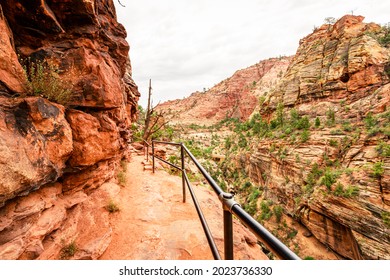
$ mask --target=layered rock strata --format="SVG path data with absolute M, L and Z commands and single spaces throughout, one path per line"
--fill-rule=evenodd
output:
M 301 40 L 296 54 L 292 57 L 261 62 L 237 73 L 206 92 L 193 94 L 187 99 L 168 102 L 161 106 L 165 112 L 171 112 L 174 124 L 183 118 L 187 124 L 210 125 L 225 118 L 238 117 L 249 122 L 235 127 L 230 124 L 218 135 L 228 140 L 220 146 L 229 146 L 223 172 L 226 178 L 230 176 L 229 187 L 239 192 L 244 189 L 245 183 L 252 183 L 257 192 L 261 193 L 260 199 L 282 207 L 285 214 L 291 216 L 307 227 L 310 233 L 342 258 L 355 259 L 390 259 L 390 230 L 389 226 L 390 208 L 389 120 L 390 96 L 390 53 L 388 41 L 388 30 L 375 23 L 365 23 L 363 17 L 346 15 L 333 24 L 325 24 Z M 242 112 L 228 96 L 229 88 L 236 94 L 244 92 L 257 97 L 257 103 L 242 95 L 240 103 L 249 102 L 251 110 L 244 114 L 226 114 L 226 112 Z M 261 217 L 260 201 L 258 200 L 256 216 Z M 268 227 L 277 229 L 280 224 L 275 225 L 264 220 Z M 268 65 L 267 71 L 259 72 L 260 65 Z M 250 194 L 242 200 L 248 203 Z M 219 113 L 226 104 L 226 109 L 217 117 Z
M 246 120 L 259 105 L 258 98 L 267 94 L 278 82 L 286 70 L 291 58 L 289 57 L 280 57 L 262 61 L 245 69 L 236 71 L 231 77 L 219 83 L 210 89 L 203 92 L 195 92 L 186 98 L 166 102 L 157 106 L 156 110 L 164 113 L 165 119 L 170 120 L 170 124 L 178 124 L 187 125 L 194 124 L 203 126 L 215 124 L 225 119 L 233 118 L 237 118 L 241 120 Z
M 308 139 L 302 140 L 302 131 L 290 132 L 291 128 L 276 129 L 271 139 L 265 137 L 252 144 L 252 153 L 244 153 L 236 157 L 236 162 L 263 192 L 263 198 L 283 206 L 285 212 L 302 222 L 317 239 L 344 258 L 353 259 L 390 259 L 390 230 L 388 218 L 390 214 L 390 166 L 389 155 L 383 151 L 389 144 L 389 121 L 390 89 L 388 67 L 390 63 L 390 49 L 380 44 L 373 34 L 378 34 L 381 28 L 378 24 L 364 23 L 362 16 L 345 16 L 332 25 L 324 25 L 300 41 L 300 45 L 283 78 L 273 91 L 265 98 L 263 106 L 259 112 L 265 120 L 277 119 L 277 111 L 282 112 L 286 124 L 293 109 L 302 117 L 306 116 L 312 126 L 306 131 Z
M 61 246 L 75 241 L 84 246 L 80 251 L 78 258 L 97 259 L 109 244 L 111 233 L 107 211 L 103 209 L 112 194 L 119 190 L 115 183 L 120 160 L 128 156 L 127 147 L 131 140 L 129 127 L 136 116 L 139 93 L 132 79 L 130 61 L 128 57 L 129 46 L 125 39 L 126 32 L 123 26 L 117 22 L 113 0 L 92 1 L 82 0 L 10 1 L 0 0 L 0 206 L 0 259 L 60 258 Z M 41 96 L 27 97 L 27 82 L 22 64 L 23 60 L 55 65 L 60 79 L 67 82 L 74 96 L 66 107 L 49 101 Z

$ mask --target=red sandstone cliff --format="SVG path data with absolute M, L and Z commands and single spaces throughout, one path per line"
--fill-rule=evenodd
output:
M 242 195 L 245 204 L 251 195 L 245 187 L 246 183 L 252 183 L 253 190 L 260 194 L 258 202 L 252 205 L 256 210 L 255 217 L 262 217 L 262 211 L 259 206 L 261 201 L 282 207 L 284 214 L 294 218 L 305 226 L 312 235 L 343 258 L 356 259 L 390 259 L 390 229 L 389 225 L 390 209 L 389 113 L 390 103 L 390 53 L 388 41 L 379 39 L 390 35 L 376 23 L 363 23 L 363 16 L 344 16 L 333 25 L 325 24 L 301 40 L 296 54 L 291 58 L 280 60 L 273 59 L 242 70 L 205 93 L 196 93 L 186 99 L 164 103 L 160 108 L 171 115 L 173 125 L 184 119 L 185 124 L 211 125 L 227 117 L 238 117 L 245 121 L 251 115 L 258 113 L 257 118 L 239 127 L 240 132 L 231 134 L 222 173 L 228 182 L 228 186 Z M 292 118 L 302 120 L 303 116 L 308 119 L 306 129 L 292 124 Z M 282 226 L 273 219 L 262 221 L 277 232 Z M 273 71 L 277 73 L 265 83 L 264 79 Z M 306 246 L 295 243 L 294 251 Z M 242 110 L 239 104 L 248 104 L 247 110 Z M 260 73 L 263 64 L 266 70 Z
M 84 0 L 7 1 L 1 0 L 0 5 L 0 236 L 0 259 L 37 259 L 49 247 L 60 251 L 61 242 L 68 243 L 77 238 L 83 241 L 83 258 L 97 258 L 109 244 L 112 232 L 106 211 L 101 208 L 102 201 L 109 198 L 111 188 L 100 188 L 103 183 L 115 180 L 120 160 L 127 155 L 127 147 L 130 141 L 129 126 L 135 117 L 139 92 L 131 77 L 131 68 L 128 56 L 129 46 L 125 39 L 126 35 L 124 27 L 117 22 L 113 0 L 90 1 Z M 72 86 L 73 98 L 66 108 L 41 97 L 20 97 L 26 95 L 26 79 L 18 58 L 51 63 L 59 68 L 59 75 Z
M 163 111 L 165 118 L 171 120 L 172 124 L 180 123 L 184 125 L 188 124 L 207 125 L 214 124 L 226 118 L 237 118 L 243 120 L 247 119 L 258 105 L 258 97 L 264 95 L 276 85 L 286 70 L 291 58 L 287 57 L 275 58 L 262 61 L 245 69 L 236 71 L 233 76 L 219 83 L 210 89 L 204 92 L 196 92 L 187 98 L 166 102 L 157 106 L 156 110 Z

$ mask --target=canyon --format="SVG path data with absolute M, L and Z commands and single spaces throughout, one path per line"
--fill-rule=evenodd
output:
M 113 0 L 74 0 L 12 1 L 0 0 L 0 259 L 14 260 L 55 259 L 170 259 L 210 259 L 204 240 L 192 222 L 182 221 L 191 231 L 182 235 L 188 240 L 174 242 L 175 226 L 184 229 L 178 222 L 191 216 L 188 205 L 178 204 L 179 199 L 173 189 L 181 180 L 159 169 L 160 179 L 147 171 L 138 171 L 142 160 L 134 144 L 133 126 L 137 120 L 140 93 L 133 79 L 126 30 L 117 20 Z M 268 59 L 241 70 L 208 90 L 194 93 L 187 98 L 166 102 L 157 107 L 176 133 L 173 140 L 184 141 L 201 159 L 221 186 L 235 194 L 246 211 L 261 222 L 302 258 L 331 259 L 390 259 L 390 173 L 389 156 L 390 110 L 390 64 L 389 29 L 374 23 L 365 23 L 362 16 L 346 15 L 333 24 L 325 24 L 301 40 L 296 55 Z M 273 259 L 272 253 L 261 251 L 252 234 L 235 220 L 236 244 L 241 259 Z M 218 203 L 209 190 L 196 182 L 209 216 L 214 215 L 212 227 L 218 229 L 221 225 Z M 132 200 L 140 205 L 148 205 L 148 211 L 143 212 L 128 206 Z M 163 196 L 176 205 L 164 214 Z M 159 151 L 170 160 L 175 160 L 173 152 L 159 147 Z M 136 199 L 146 192 L 152 194 L 145 203 Z M 121 201 L 123 209 L 117 212 L 113 199 Z M 168 221 L 158 224 L 157 215 L 164 215 Z M 174 243 L 183 246 L 164 251 L 165 247 Z M 159 248 L 159 255 L 153 254 L 148 245 Z M 159 184 L 163 179 L 172 189 L 167 190 Z M 144 236 L 137 231 L 142 225 L 147 231 Z M 134 226 L 124 223 L 123 219 L 138 223 Z M 217 242 L 222 245 L 222 235 L 218 232 Z M 131 246 L 130 253 L 121 243 Z M 162 239 L 161 231 L 170 239 Z
M 196 92 L 187 98 L 166 102 L 157 107 L 180 133 L 181 141 L 193 145 L 203 146 L 204 152 L 197 152 L 208 157 L 206 162 L 219 182 L 239 197 L 246 209 L 282 239 L 290 232 L 295 232 L 286 241 L 297 253 L 306 246 L 292 238 L 298 229 L 290 226 L 291 222 L 304 226 L 305 235 L 314 237 L 341 258 L 350 259 L 390 259 L 389 195 L 390 191 L 389 134 L 390 68 L 389 29 L 374 23 L 365 23 L 362 16 L 346 15 L 332 24 L 323 25 L 301 40 L 295 56 L 268 59 L 242 70 L 205 92 Z M 216 165 L 209 162 L 220 161 Z
M 95 259 L 104 252 L 111 240 L 112 231 L 108 213 L 101 206 L 116 187 L 118 169 L 122 160 L 130 157 L 128 146 L 131 141 L 130 125 L 136 117 L 138 99 L 140 95 L 132 77 L 132 70 L 128 54 L 129 50 L 124 27 L 117 22 L 113 0 L 97 1 L 0 1 L 0 6 L 0 165 L 0 259 L 44 259 L 59 258 L 61 248 L 77 239 L 82 245 L 79 258 Z M 64 105 L 54 101 L 43 93 L 51 88 L 58 92 L 63 84 L 70 88 L 71 97 Z M 33 77 L 46 83 L 41 90 L 33 83 L 37 94 L 30 94 Z M 39 71 L 53 79 L 48 81 L 43 78 Z
M 133 79 L 125 28 L 117 21 L 114 2 L 110 0 L 76 0 L 12 1 L 0 0 L 0 260 L 68 260 L 171 259 L 212 259 L 211 254 L 193 206 L 178 199 L 181 179 L 160 171 L 156 177 L 143 169 L 143 158 L 133 146 L 132 124 L 137 120 L 139 92 Z M 235 245 L 237 249 L 237 259 L 267 259 L 251 233 L 243 226 L 235 221 Z M 218 198 L 206 189 L 201 189 L 200 193 L 220 247 L 223 242 L 221 227 L 222 221 Z M 179 231 L 183 233 L 181 240 L 176 237 Z

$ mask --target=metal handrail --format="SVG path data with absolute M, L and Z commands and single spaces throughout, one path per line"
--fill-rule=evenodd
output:
M 154 143 L 178 146 L 181 146 L 181 168 L 170 163 L 169 164 L 182 171 L 183 195 L 183 202 L 185 202 L 185 185 L 187 184 L 189 190 L 200 219 L 209 244 L 211 250 L 215 259 L 221 259 L 215 243 L 199 205 L 185 170 L 184 157 L 186 153 L 202 174 L 221 201 L 223 206 L 224 222 L 224 239 L 225 259 L 233 259 L 233 230 L 232 215 L 234 215 L 271 251 L 280 259 L 293 260 L 300 260 L 300 258 L 278 239 L 273 235 L 251 216 L 234 200 L 232 194 L 224 192 L 183 143 L 178 143 L 152 140 L 152 146 L 153 174 L 155 170 L 155 158 L 162 160 L 162 159 L 154 155 Z M 163 160 L 164 162 L 168 163 L 167 161 Z
M 145 152 L 146 154 L 146 160 L 149 161 L 149 149 L 150 145 L 147 141 L 143 139 L 144 151 L 144 158 L 145 156 Z M 146 150 L 145 148 L 146 145 Z

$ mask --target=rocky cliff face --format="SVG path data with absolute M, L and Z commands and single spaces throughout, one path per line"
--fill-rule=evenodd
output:
M 204 94 L 198 93 L 185 100 L 163 104 L 167 113 L 172 104 L 179 107 L 186 103 L 187 113 L 171 110 L 177 114 L 177 120 L 184 118 L 196 124 L 209 124 L 223 117 L 215 118 L 214 114 L 228 102 L 209 95 L 213 92 L 217 96 L 225 96 L 221 87 L 230 88 L 232 82 L 237 86 L 233 93 L 250 92 L 258 98 L 258 102 L 242 100 L 251 104 L 246 114 L 236 115 L 221 115 L 231 117 L 239 116 L 243 120 L 251 116 L 248 121 L 234 124 L 233 132 L 225 141 L 226 159 L 222 166 L 223 177 L 228 179 L 228 186 L 239 194 L 247 208 L 268 227 L 277 233 L 284 226 L 269 216 L 279 210 L 303 224 L 309 231 L 306 236 L 312 235 L 344 259 L 390 259 L 390 195 L 389 128 L 390 82 L 390 70 L 389 30 L 373 23 L 364 23 L 362 16 L 344 16 L 333 25 L 325 24 L 301 40 L 296 55 L 288 59 L 266 61 L 243 71 L 249 79 L 239 85 L 233 77 L 223 82 Z M 262 63 L 272 66 L 260 76 L 257 70 Z M 225 112 L 239 111 L 231 101 Z M 269 81 L 262 80 L 274 69 L 278 69 Z M 204 108 L 189 118 L 189 113 L 204 104 Z M 302 242 L 291 249 L 297 250 L 306 246 Z M 215 104 L 207 103 L 212 97 Z M 211 107 L 210 115 L 204 114 Z M 254 81 L 253 88 L 248 87 Z M 194 104 L 192 109 L 188 104 Z
M 263 200 L 283 206 L 284 212 L 302 222 L 316 238 L 343 257 L 353 259 L 390 259 L 389 193 L 390 187 L 389 136 L 389 115 L 390 93 L 389 74 L 390 52 L 388 46 L 379 43 L 378 37 L 381 29 L 380 25 L 363 23 L 363 17 L 345 16 L 332 25 L 325 25 L 300 41 L 300 45 L 283 78 L 274 90 L 267 95 L 259 112 L 263 121 L 268 119 L 270 127 L 261 129 L 264 137 L 258 137 L 253 132 L 255 141 L 251 141 L 251 152 L 236 153 L 235 158 L 237 164 L 261 190 Z
M 115 187 L 109 188 L 110 184 L 100 187 L 106 182 L 115 180 L 120 160 L 127 156 L 127 147 L 130 141 L 129 126 L 135 117 L 139 92 L 131 77 L 131 68 L 128 56 L 129 46 L 125 39 L 126 35 L 124 27 L 116 21 L 115 7 L 112 0 L 94 1 L 81 0 L 13 1 L 0 0 L 0 192 L 0 259 L 58 258 L 61 247 L 77 239 L 83 240 L 82 258 L 96 258 L 104 251 L 111 239 L 111 231 L 107 214 L 103 207 Z M 22 58 L 31 61 L 49 63 L 59 68 L 58 75 L 71 86 L 73 97 L 66 107 L 49 101 L 39 96 L 26 97 L 27 80 L 21 63 Z M 91 225 L 97 225 L 100 229 L 96 233 Z M 50 247 L 51 256 L 43 254 Z
M 262 61 L 250 67 L 235 72 L 233 76 L 219 83 L 212 88 L 203 92 L 196 92 L 187 98 L 169 101 L 157 106 L 157 111 L 163 111 L 165 118 L 170 119 L 172 124 L 179 123 L 185 125 L 191 124 L 204 125 L 211 125 L 228 118 L 237 118 L 243 120 L 247 119 L 258 105 L 258 97 L 265 95 L 276 85 L 285 72 L 290 61 L 290 57 L 281 57 Z

